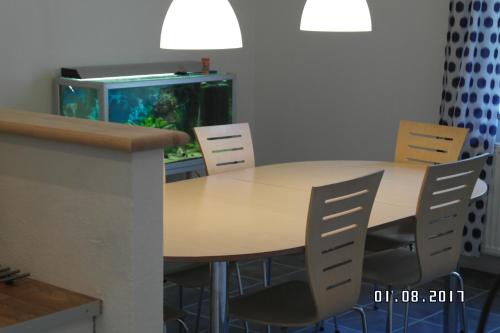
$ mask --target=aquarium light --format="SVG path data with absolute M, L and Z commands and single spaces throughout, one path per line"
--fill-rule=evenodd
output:
M 370 11 L 366 0 L 307 0 L 303 12 L 300 26 L 300 30 L 309 31 L 349 32 L 372 31 L 372 25 Z
M 243 46 L 241 32 L 238 20 L 232 7 L 228 0 L 173 0 L 168 10 L 162 27 L 160 47 L 164 49 L 193 50 L 226 49 L 240 48 Z
M 120 80 L 137 79 L 141 79 L 145 78 L 149 79 L 160 78 L 170 76 L 174 76 L 177 74 L 173 73 L 164 73 L 160 74 L 155 74 L 135 75 L 126 76 L 106 77 L 97 77 L 93 78 L 77 79 L 75 80 L 82 81 L 95 81 L 114 80 Z

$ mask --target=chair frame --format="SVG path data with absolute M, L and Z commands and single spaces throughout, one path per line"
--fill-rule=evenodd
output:
M 309 280 L 306 286 L 305 282 L 293 281 L 287 283 L 301 283 L 307 294 L 307 299 L 303 299 L 311 313 L 306 313 L 306 317 L 300 320 L 294 319 L 295 314 L 288 314 L 289 319 L 278 314 L 281 308 L 276 308 L 278 318 L 273 319 L 268 317 L 264 319 L 258 315 L 252 315 L 252 309 L 261 308 L 256 304 L 240 313 L 232 312 L 239 318 L 245 320 L 254 320 L 263 324 L 280 326 L 285 333 L 288 327 L 294 327 L 315 324 L 317 330 L 321 327 L 321 323 L 325 320 L 349 309 L 353 309 L 361 315 L 363 331 L 367 332 L 366 316 L 363 309 L 355 306 L 360 294 L 365 240 L 370 216 L 374 202 L 384 171 L 380 171 L 370 175 L 334 184 L 312 188 L 307 221 L 305 240 L 305 248 L 306 268 Z M 286 283 L 255 292 L 255 297 L 260 297 L 264 294 L 271 299 L 278 299 L 274 292 L 280 293 Z M 247 295 L 232 302 L 247 301 L 252 302 L 252 295 Z M 267 312 L 265 316 L 274 314 Z
M 395 155 L 395 161 L 402 163 L 423 164 L 429 166 L 447 163 L 456 162 L 459 158 L 468 133 L 468 129 L 425 123 L 402 120 L 399 127 Z M 378 231 L 372 237 L 369 233 L 369 239 L 374 243 L 373 251 L 378 251 L 384 249 L 389 249 L 402 246 L 412 246 L 413 242 L 409 241 L 407 237 L 396 238 L 387 236 L 390 234 L 415 234 L 414 223 L 408 223 Z
M 406 287 L 406 291 L 414 287 L 431 281 L 441 277 L 448 276 L 457 280 L 459 289 L 464 290 L 463 279 L 456 270 L 462 247 L 462 231 L 465 223 L 466 213 L 475 184 L 489 154 L 485 154 L 472 158 L 452 163 L 437 165 L 428 167 L 424 179 L 419 198 L 416 217 L 416 252 L 420 275 L 412 285 Z M 393 299 L 394 290 L 393 286 L 388 286 L 389 298 L 387 324 L 386 328 L 387 332 L 392 332 Z M 462 303 L 460 315 L 463 332 L 468 332 L 465 303 Z M 408 316 L 410 303 L 405 303 L 404 333 L 408 332 Z
M 377 191 L 384 172 L 381 171 L 370 175 L 340 183 L 312 188 L 306 234 L 306 264 L 311 290 L 316 306 L 317 316 L 320 320 L 355 306 L 360 293 L 362 275 L 364 248 L 369 219 Z
M 239 123 L 237 124 L 230 124 L 213 126 L 195 127 L 194 131 L 202 151 L 207 174 L 212 175 L 249 168 L 255 167 L 255 162 L 252 138 L 249 123 Z M 265 286 L 270 285 L 271 273 L 271 260 L 263 261 L 264 282 Z M 236 262 L 236 270 L 240 296 L 244 293 L 239 266 Z M 245 331 L 249 332 L 248 323 L 244 321 Z

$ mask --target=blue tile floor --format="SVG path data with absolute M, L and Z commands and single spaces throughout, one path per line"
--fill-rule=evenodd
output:
M 465 282 L 465 294 L 469 332 L 475 332 L 477 327 L 481 309 L 485 301 L 488 290 L 494 282 L 494 276 L 484 273 L 465 269 L 461 272 Z M 410 306 L 409 333 L 436 332 L 441 332 L 443 319 L 442 304 L 436 303 L 416 304 Z M 305 279 L 304 262 L 303 256 L 286 256 L 273 258 L 272 275 L 272 283 L 277 284 L 288 280 Z M 369 333 L 385 333 L 386 314 L 387 315 L 385 304 L 380 304 L 378 310 L 373 309 L 373 287 L 368 284 L 363 284 L 358 304 L 366 310 Z M 263 287 L 262 274 L 262 261 L 240 262 L 241 270 L 245 292 L 249 292 Z M 184 309 L 187 313 L 186 322 L 190 328 L 190 332 L 194 332 L 195 321 L 200 290 L 196 289 L 185 289 L 183 299 Z M 361 323 L 357 312 L 350 311 L 337 316 L 340 333 L 361 333 Z M 498 294 L 485 331 L 491 333 L 500 333 L 500 294 Z M 208 296 L 208 291 L 204 291 L 204 296 L 200 326 L 200 332 L 208 332 L 209 315 Z M 404 308 L 402 304 L 396 304 L 394 308 L 394 332 L 403 332 L 403 318 Z M 178 287 L 172 284 L 167 284 L 165 290 L 165 298 L 167 303 L 178 306 Z M 419 288 L 421 295 L 425 295 L 430 290 L 443 290 L 445 285 L 444 280 L 432 282 Z M 231 332 L 244 332 L 243 323 L 237 320 L 230 320 Z M 332 320 L 325 322 L 323 333 L 334 333 L 335 331 Z M 265 327 L 257 325 L 250 324 L 251 333 L 266 332 Z M 314 326 L 298 329 L 291 329 L 287 332 L 315 332 Z M 230 281 L 230 296 L 237 296 L 237 291 L 235 281 Z M 177 324 L 168 324 L 168 333 L 178 332 Z M 272 332 L 283 332 L 278 328 L 272 328 Z

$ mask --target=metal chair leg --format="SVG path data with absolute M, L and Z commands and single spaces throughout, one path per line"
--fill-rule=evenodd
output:
M 269 259 L 265 260 L 264 259 L 262 263 L 263 265 L 263 273 L 264 285 L 265 287 L 269 287 L 271 283 L 271 265 L 272 261 L 270 257 Z M 266 331 L 267 333 L 271 333 L 271 326 L 269 325 L 266 326 Z
M 264 286 L 267 287 L 267 267 L 266 262 L 264 259 L 262 262 L 263 279 Z
M 466 304 L 464 299 L 464 302 L 461 302 L 461 318 L 462 332 L 467 333 L 468 331 L 468 326 L 466 310 Z M 450 275 L 453 277 L 455 277 L 458 283 L 458 288 L 462 291 L 464 291 L 464 284 L 463 279 L 459 273 L 457 272 L 452 272 Z
M 321 331 L 324 331 L 324 321 L 320 321 L 320 322 L 315 324 L 315 332 L 318 333 Z
M 200 292 L 198 302 L 197 314 L 196 318 L 195 327 L 195 332 L 197 333 L 199 332 L 199 328 L 201 316 L 202 307 L 204 291 L 204 287 L 203 285 L 200 289 Z
M 363 333 L 367 333 L 368 332 L 367 327 L 367 321 L 365 311 L 360 307 L 354 307 L 353 309 L 359 313 L 361 317 L 362 323 L 362 325 Z
M 404 333 L 407 333 L 408 331 L 409 312 L 409 310 L 410 302 L 409 301 L 405 303 L 405 307 L 404 324 Z M 406 289 L 409 293 L 410 292 L 410 288 L 409 287 Z
M 375 294 L 378 290 L 378 284 L 374 283 L 373 286 L 373 295 L 375 295 Z M 373 310 L 378 310 L 378 306 L 377 302 L 374 302 L 373 306 Z
M 183 287 L 181 286 L 179 286 L 179 309 L 183 310 Z M 179 325 L 178 332 L 181 333 L 183 328 L 181 324 L 179 322 Z
M 244 294 L 244 290 L 242 280 L 240 268 L 238 263 L 235 264 L 236 270 L 236 275 L 238 287 L 239 292 L 240 296 Z M 244 321 L 244 323 L 245 333 L 249 333 L 249 325 L 247 321 Z
M 388 333 L 392 333 L 393 329 L 393 306 L 394 292 L 391 286 L 388 287 L 389 296 L 388 311 L 386 328 L 386 332 Z
M 267 285 L 269 286 L 271 285 L 272 271 L 272 258 L 268 258 L 267 261 L 267 272 L 268 270 L 267 279 Z
M 340 333 L 340 331 L 338 325 L 338 321 L 336 316 L 333 317 L 334 327 L 334 332 L 336 333 Z
M 184 321 L 185 320 L 179 319 L 175 320 L 183 327 L 185 333 L 188 333 L 189 331 L 189 329 L 187 325 Z
M 243 295 L 244 291 L 243 286 L 241 274 L 240 267 L 238 263 L 235 264 L 236 270 L 236 274 L 238 289 L 240 296 Z

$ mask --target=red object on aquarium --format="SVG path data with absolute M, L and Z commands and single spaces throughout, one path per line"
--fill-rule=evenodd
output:
M 203 58 L 201 59 L 202 63 L 202 73 L 205 74 L 209 74 L 210 70 L 210 58 Z

